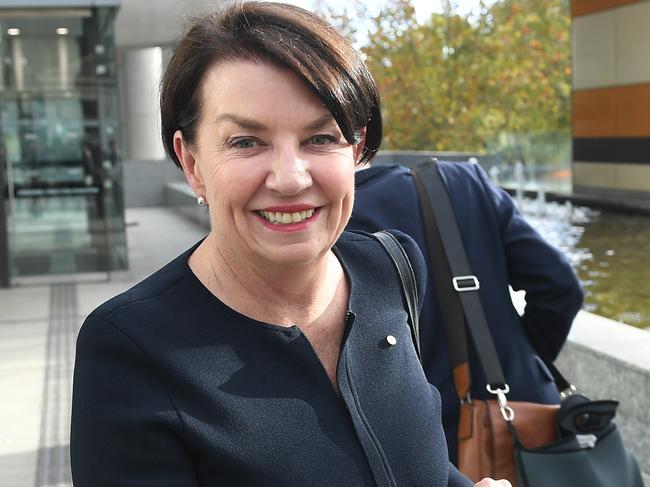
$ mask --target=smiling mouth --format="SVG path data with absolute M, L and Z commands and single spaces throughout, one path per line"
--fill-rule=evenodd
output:
M 276 225 L 282 225 L 300 223 L 305 221 L 311 217 L 314 213 L 314 208 L 308 210 L 290 213 L 265 211 L 265 210 L 258 211 L 259 215 L 266 220 Z

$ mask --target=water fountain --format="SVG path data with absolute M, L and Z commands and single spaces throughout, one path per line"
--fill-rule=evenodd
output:
M 495 184 L 499 185 L 499 182 L 500 170 L 496 165 L 492 165 L 489 169 L 488 173 L 490 178 Z
M 539 184 L 536 199 L 524 198 L 525 177 L 523 164 L 519 163 L 514 168 L 515 182 L 515 201 L 519 209 L 532 226 L 547 240 L 565 254 L 582 281 L 585 291 L 585 309 L 618 321 L 643 328 L 650 328 L 650 217 L 608 212 L 575 205 L 568 200 L 562 203 L 547 200 L 543 186 Z M 493 180 L 498 181 L 498 173 L 490 168 L 488 172 Z
M 517 160 L 514 167 L 514 171 L 515 185 L 516 195 L 515 199 L 519 208 L 523 207 L 522 206 L 524 193 L 525 177 L 525 168 L 523 164 L 520 160 Z
M 537 204 L 537 217 L 541 217 L 545 216 L 546 210 L 546 197 L 543 185 L 540 184 L 538 188 L 538 193 L 536 202 Z

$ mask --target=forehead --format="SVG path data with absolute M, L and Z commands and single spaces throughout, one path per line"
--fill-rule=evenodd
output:
M 206 116 L 213 119 L 223 113 L 231 113 L 254 118 L 263 117 L 273 112 L 283 112 L 289 109 L 296 115 L 303 115 L 308 117 L 321 116 L 330 112 L 321 101 L 305 84 L 301 79 L 288 69 L 277 66 L 271 63 L 248 61 L 231 61 L 214 64 L 207 71 L 202 87 L 203 110 Z

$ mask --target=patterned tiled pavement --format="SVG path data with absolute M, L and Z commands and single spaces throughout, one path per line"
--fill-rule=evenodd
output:
M 33 282 L 9 289 L 0 289 L 0 398 L 0 487 L 58 487 L 71 486 L 69 451 L 70 406 L 75 339 L 79 328 L 86 315 L 99 304 L 117 293 L 126 289 L 166 263 L 205 235 L 205 229 L 169 210 L 161 208 L 127 209 L 127 234 L 130 267 L 128 271 L 90 277 L 90 281 L 77 275 L 77 282 L 58 282 L 47 284 Z

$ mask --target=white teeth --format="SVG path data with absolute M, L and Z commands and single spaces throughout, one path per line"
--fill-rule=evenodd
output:
M 289 213 L 277 212 L 271 212 L 264 210 L 260 210 L 259 213 L 262 216 L 268 221 L 277 225 L 282 224 L 298 223 L 303 221 L 311 217 L 314 213 L 314 208 L 309 210 Z

